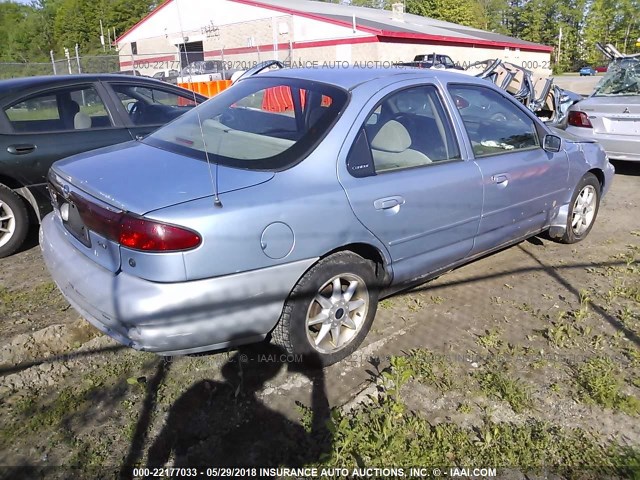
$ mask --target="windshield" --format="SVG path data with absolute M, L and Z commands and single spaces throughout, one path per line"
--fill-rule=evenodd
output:
M 616 60 L 609 65 L 607 73 L 595 89 L 594 96 L 626 95 L 624 96 L 635 95 L 640 95 L 640 58 L 625 58 Z
M 345 91 L 335 87 L 315 82 L 291 79 L 253 77 L 239 82 L 148 137 L 145 142 L 160 148 L 195 157 L 206 159 L 206 151 L 211 162 L 229 166 L 258 170 L 277 170 L 286 168 L 300 161 L 311 152 L 329 130 L 345 107 L 348 96 Z

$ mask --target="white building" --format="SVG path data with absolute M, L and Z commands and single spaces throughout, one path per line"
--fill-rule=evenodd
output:
M 348 63 L 383 66 L 388 63 L 410 61 L 418 54 L 438 53 L 447 55 L 462 65 L 489 58 L 500 58 L 545 75 L 550 73 L 550 59 L 551 47 L 460 25 L 404 13 L 307 0 L 167 0 L 118 39 L 121 71 L 135 69 L 150 76 L 158 70 L 179 69 L 196 60 L 223 60 L 230 69 L 246 69 L 260 60 L 277 59 L 299 65 L 342 65 Z

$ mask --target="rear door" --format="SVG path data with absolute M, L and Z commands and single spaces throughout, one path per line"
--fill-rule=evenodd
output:
M 476 163 L 481 170 L 484 193 L 484 205 L 478 234 L 472 254 L 479 253 L 541 229 L 548 223 L 552 211 L 566 195 L 569 165 L 565 152 L 550 153 L 542 149 L 542 139 L 537 123 L 513 101 L 493 89 L 477 85 L 459 85 L 453 84 L 448 86 L 467 132 Z
M 12 100 L 2 106 L 3 123 L 7 129 L 0 134 L 0 158 L 3 164 L 3 169 L 18 181 L 27 186 L 35 186 L 36 191 L 44 191 L 45 178 L 48 170 L 53 162 L 71 155 L 105 146 L 123 142 L 132 139 L 128 130 L 108 108 L 104 98 L 104 93 L 99 84 L 89 83 L 41 90 Z
M 421 277 L 464 258 L 471 250 L 479 224 L 482 205 L 482 178 L 477 165 L 463 159 L 450 118 L 437 88 L 430 84 L 414 84 L 400 89 L 394 88 L 382 92 L 364 108 L 368 115 L 349 151 L 345 168 L 339 174 L 352 208 L 360 222 L 386 245 L 393 262 L 394 283 L 401 283 Z

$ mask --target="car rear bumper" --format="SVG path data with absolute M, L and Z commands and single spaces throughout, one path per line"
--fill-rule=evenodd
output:
M 594 133 L 592 129 L 568 126 L 565 131 L 578 136 L 596 140 L 600 143 L 610 159 L 628 161 L 640 161 L 640 137 L 629 135 L 613 135 L 601 133 Z
M 174 283 L 160 283 L 144 280 L 123 272 L 112 273 L 89 259 L 75 248 L 68 240 L 68 234 L 54 213 L 46 216 L 41 225 L 40 244 L 45 262 L 55 282 L 71 305 L 94 326 L 124 345 L 140 350 L 166 355 L 178 355 L 210 350 L 261 340 L 271 331 L 280 317 L 284 302 L 296 282 L 316 259 L 310 259 L 253 271 L 202 280 Z

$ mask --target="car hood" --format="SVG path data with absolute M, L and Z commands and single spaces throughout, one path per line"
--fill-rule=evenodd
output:
M 275 176 L 273 172 L 243 170 L 214 164 L 198 159 L 166 151 L 140 142 L 133 141 L 73 156 L 55 163 L 52 167 L 52 171 L 73 185 L 100 200 L 120 209 L 142 214 L 173 205 L 214 195 L 214 180 L 217 176 L 217 189 L 220 194 L 245 188 L 268 181 Z

